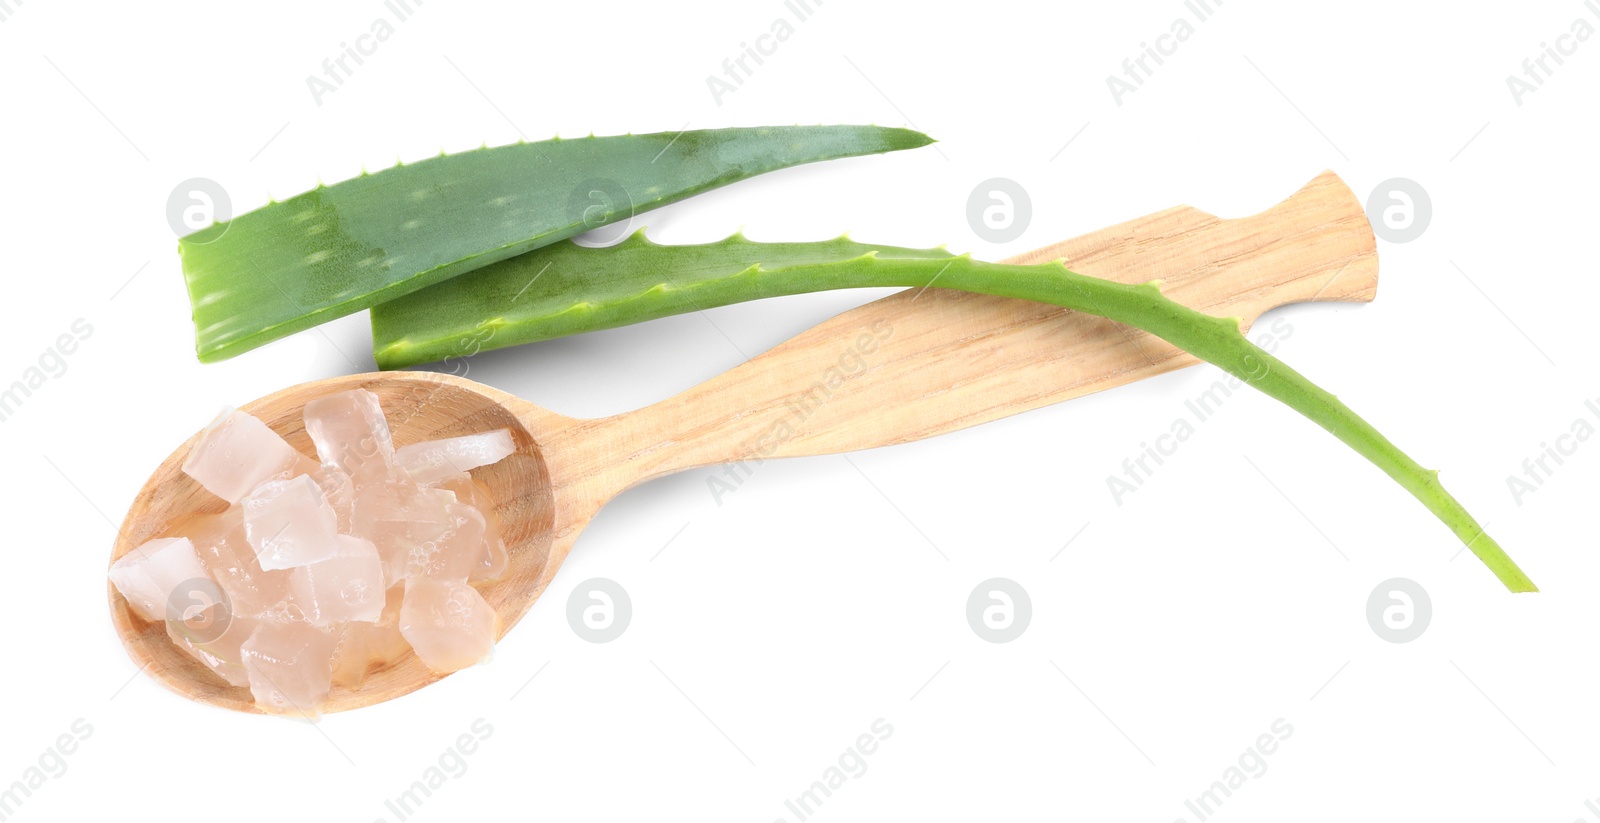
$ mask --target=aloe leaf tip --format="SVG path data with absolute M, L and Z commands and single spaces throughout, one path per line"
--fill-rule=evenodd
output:
M 558 244 L 374 308 L 372 318 L 374 347 L 380 367 L 392 368 L 469 353 L 454 347 L 462 339 L 484 349 L 549 339 L 747 300 L 839 288 L 934 286 L 1047 303 L 1103 317 L 1141 329 L 1207 361 L 1298 412 L 1359 453 L 1418 499 L 1512 592 L 1538 591 L 1530 579 L 1440 483 L 1436 470 L 1424 469 L 1341 401 L 1245 337 L 1240 318 L 1211 317 L 1163 296 L 1160 281 L 1128 285 L 1074 273 L 1059 260 L 1035 265 L 1007 265 L 929 251 L 845 243 L 750 243 L 737 236 L 717 243 L 659 247 L 629 254 Z M 477 333 L 490 317 L 498 321 L 489 340 Z M 524 289 L 534 275 L 548 268 L 535 289 Z M 651 289 L 668 276 L 671 290 Z
M 769 171 L 819 161 L 897 151 L 927 145 L 932 139 L 915 130 L 869 126 L 829 126 L 698 130 L 516 144 L 433 157 L 358 176 L 331 186 L 318 179 L 316 188 L 181 237 L 180 250 L 202 363 L 225 359 L 311 326 L 392 300 L 533 249 L 677 200 Z

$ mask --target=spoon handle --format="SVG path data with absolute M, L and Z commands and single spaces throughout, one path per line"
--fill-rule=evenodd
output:
M 666 401 L 605 421 L 606 439 L 622 448 L 610 455 L 622 486 L 691 467 L 851 451 L 923 439 L 1145 378 L 1200 362 L 1162 340 L 1101 318 L 1027 301 L 931 288 L 908 290 L 846 312 L 711 380 Z M 1359 201 L 1338 176 L 1326 171 L 1286 200 L 1257 215 L 1225 220 L 1187 206 L 1155 213 L 1009 259 L 1013 263 L 1034 263 L 1062 257 L 1074 271 L 1128 283 L 1162 279 L 1167 297 L 1210 314 L 1242 317 L 1247 325 L 1271 307 L 1306 301 L 1370 301 L 1376 292 L 1377 262 L 1374 236 Z

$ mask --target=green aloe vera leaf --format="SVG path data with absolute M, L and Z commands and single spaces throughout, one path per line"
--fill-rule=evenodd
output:
M 792 126 L 708 130 L 527 142 L 431 158 L 318 188 L 186 235 L 178 245 L 196 324 L 196 353 L 204 363 L 224 359 L 301 330 L 364 309 L 498 261 L 683 198 L 770 171 L 811 162 L 913 148 L 929 144 L 932 138 L 912 130 L 871 126 Z
M 1535 585 L 1439 481 L 1437 471 L 1425 469 L 1334 396 L 1245 338 L 1238 318 L 1215 318 L 1163 297 L 1159 282 L 1129 285 L 1073 273 L 1060 261 L 1030 265 L 982 262 L 965 255 L 942 258 L 938 249 L 918 256 L 902 250 L 854 254 L 858 246 L 842 240 L 813 244 L 818 262 L 775 263 L 802 259 L 808 253 L 787 243 L 782 257 L 767 257 L 767 245 L 736 236 L 710 245 L 660 246 L 636 237 L 621 246 L 599 249 L 547 251 L 464 278 L 434 301 L 425 292 L 374 310 L 375 350 L 383 366 L 417 362 L 416 351 L 438 352 L 440 344 L 472 339 L 482 349 L 648 320 L 690 307 L 704 308 L 753 299 L 842 288 L 879 287 L 924 287 L 937 280 L 939 287 L 1042 302 L 1105 317 L 1152 334 L 1220 368 L 1309 418 L 1378 467 L 1427 507 L 1513 592 L 1537 591 Z M 546 256 L 565 253 L 568 264 L 607 273 L 606 299 L 596 299 L 583 278 L 566 273 L 545 284 L 556 264 L 533 287 L 527 284 Z M 501 296 L 525 287 L 542 289 L 538 299 L 474 301 L 472 291 Z M 426 340 L 408 334 L 411 328 L 428 330 Z
M 381 369 L 393 369 L 515 345 L 641 322 L 647 320 L 771 296 L 819 290 L 808 277 L 788 278 L 783 273 L 791 269 L 854 260 L 872 252 L 881 258 L 949 259 L 954 256 L 943 249 L 915 249 L 858 243 L 843 237 L 820 242 L 754 243 L 738 235 L 710 244 L 662 246 L 646 238 L 643 228 L 617 244 L 599 249 L 564 241 L 498 263 L 372 308 L 371 316 L 375 357 Z M 748 277 L 758 258 L 764 277 Z

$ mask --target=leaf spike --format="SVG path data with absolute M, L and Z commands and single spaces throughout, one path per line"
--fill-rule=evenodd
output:
M 468 291 L 420 292 L 372 305 L 374 352 L 384 352 L 378 365 L 390 368 L 447 357 L 462 334 L 480 316 L 508 316 L 508 322 L 489 345 L 497 347 L 548 339 L 763 297 L 867 286 L 921 288 L 933 281 L 940 288 L 1039 300 L 1148 331 L 1214 365 L 1308 418 L 1381 469 L 1430 510 L 1513 592 L 1536 591 L 1534 584 L 1458 502 L 1437 481 L 1437 473 L 1418 465 L 1345 405 L 1241 334 L 1225 334 L 1226 321 L 1136 287 L 1075 273 L 1058 261 L 1043 265 L 1015 265 L 975 261 L 970 252 L 954 258 L 878 258 L 825 245 L 755 244 L 700 244 L 654 249 L 650 255 L 629 255 L 625 262 L 587 254 L 579 263 L 606 277 L 571 278 L 574 291 L 534 295 L 508 309 L 497 304 L 487 312 L 464 300 L 458 308 L 441 310 L 441 302 Z M 677 301 L 607 302 L 600 289 L 619 296 L 637 292 L 635 285 L 657 283 L 663 271 L 680 271 L 697 298 L 692 307 Z M 505 260 L 471 275 L 492 295 L 494 283 L 521 289 L 541 264 L 538 251 Z M 392 357 L 386 345 L 401 335 L 424 335 L 427 343 Z M 550 312 L 573 299 L 574 293 L 583 295 L 599 307 L 574 314 Z M 757 262 L 772 275 L 732 276 Z M 1242 328 L 1241 317 L 1232 317 L 1235 333 Z M 855 264 L 837 257 L 859 257 Z
M 852 126 L 795 133 L 749 129 L 698 130 L 683 135 L 678 147 L 696 141 L 708 150 L 688 158 L 681 151 L 658 157 L 663 139 L 595 136 L 581 146 L 534 143 L 541 151 L 487 149 L 451 159 L 471 144 L 447 143 L 444 156 L 433 163 L 394 158 L 392 167 L 367 167 L 358 187 L 369 195 L 340 203 L 341 218 L 386 227 L 333 255 L 331 248 L 352 238 L 305 234 L 305 221 L 315 216 L 295 200 L 274 198 L 273 206 L 236 216 L 241 231 L 186 244 L 182 262 L 195 328 L 197 354 L 203 363 L 226 359 L 279 338 L 417 291 L 431 288 L 491 263 L 490 249 L 531 250 L 587 227 L 566 209 L 571 181 L 602 173 L 621 179 L 627 189 L 649 184 L 654 191 L 647 205 L 606 211 L 608 222 L 759 174 L 802 164 L 911 147 Z M 462 199 L 408 198 L 445 180 L 459 182 Z M 379 247 L 388 255 L 389 268 L 352 271 L 344 262 L 370 257 Z M 305 301 L 289 299 L 278 283 L 317 283 Z M 514 195 L 530 212 L 507 221 L 502 199 Z M 338 184 L 319 181 L 311 199 L 337 191 Z M 417 222 L 395 223 L 396 212 L 402 210 Z M 459 232 L 459 225 L 476 225 L 481 231 Z M 482 173 L 464 180 L 467 165 Z M 520 130 L 512 130 L 505 142 L 518 141 Z M 444 212 L 464 204 L 459 213 Z M 421 339 L 406 329 L 410 341 Z

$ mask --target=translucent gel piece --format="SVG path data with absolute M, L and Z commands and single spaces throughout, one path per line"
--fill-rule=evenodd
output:
M 414 551 L 425 551 L 427 546 L 435 545 L 456 525 L 448 507 L 456 502 L 454 494 L 448 491 L 422 487 L 408 480 L 371 485 L 358 491 L 353 518 L 353 532 L 373 541 L 383 559 L 386 583 L 392 586 L 404 578 L 408 562 Z
M 318 717 L 331 686 L 331 659 L 336 639 L 334 634 L 302 622 L 282 623 L 263 621 L 257 624 L 241 648 L 241 657 L 256 705 L 266 712 L 291 716 Z
M 437 539 L 414 546 L 408 554 L 405 570 L 408 580 L 422 577 L 440 580 L 467 580 L 486 555 L 485 538 L 486 525 L 483 515 L 473 506 L 450 502 L 445 508 L 452 521 L 450 528 Z
M 322 492 L 329 505 L 335 512 L 338 533 L 351 534 L 356 489 L 351 476 L 336 467 L 323 465 L 309 473 Z
M 416 443 L 400 448 L 396 453 L 396 462 L 409 473 L 419 483 L 437 483 L 469 470 L 496 463 L 515 452 L 515 445 L 509 429 L 500 429 L 494 431 Z
M 239 617 L 256 617 L 286 596 L 289 576 L 288 570 L 265 570 L 260 567 L 255 552 L 246 539 L 242 507 L 236 505 L 219 514 L 199 516 L 189 519 L 175 533 L 190 539 L 210 577 L 218 583 L 227 598 L 232 614 Z
M 479 592 L 464 582 L 414 579 L 407 581 L 400 614 L 400 632 L 429 669 L 437 673 L 448 673 L 474 665 L 486 659 L 492 651 L 497 629 L 497 615 Z
M 366 539 L 348 535 L 337 535 L 338 550 L 334 557 L 293 569 L 291 573 L 291 595 L 308 622 L 316 626 L 327 626 L 352 621 L 374 623 L 379 620 L 384 607 L 386 590 L 382 565 L 376 547 Z
M 231 503 L 236 503 L 261 483 L 273 478 L 309 471 L 316 463 L 294 449 L 263 422 L 249 414 L 227 408 L 204 431 L 185 459 L 182 470 L 212 493 Z
M 180 537 L 151 539 L 114 562 L 107 575 L 132 609 L 147 621 L 167 620 L 169 604 L 175 594 L 183 595 L 197 580 L 215 587 L 189 539 Z
M 333 684 L 350 689 L 360 688 L 371 671 L 384 669 L 403 657 L 412 650 L 399 630 L 398 621 L 405 587 L 402 583 L 389 589 L 381 617 L 377 623 L 351 622 L 342 627 L 333 662 Z
M 177 645 L 229 684 L 235 686 L 248 686 L 249 680 L 242 662 L 242 644 L 251 636 L 257 621 L 251 618 L 228 613 L 223 605 L 205 609 L 185 620 L 167 620 L 168 637 Z
M 316 482 L 308 474 L 289 479 L 265 482 L 243 499 L 243 519 L 247 540 L 261 567 L 267 570 L 283 569 L 306 565 L 333 557 L 337 551 L 337 520 L 335 511 L 329 506 Z
M 493 504 L 483 486 L 466 473 L 460 473 L 440 483 L 439 488 L 451 491 L 460 503 L 472 506 L 481 513 L 485 521 L 484 543 L 475 553 L 468 582 L 485 582 L 501 579 L 509 566 L 509 558 L 501 533 L 501 526 Z
M 323 464 L 336 467 L 352 477 L 359 486 L 387 474 L 394 464 L 395 450 L 388 425 L 376 395 L 364 389 L 352 389 L 312 400 L 306 404 L 304 414 L 305 427 Z

